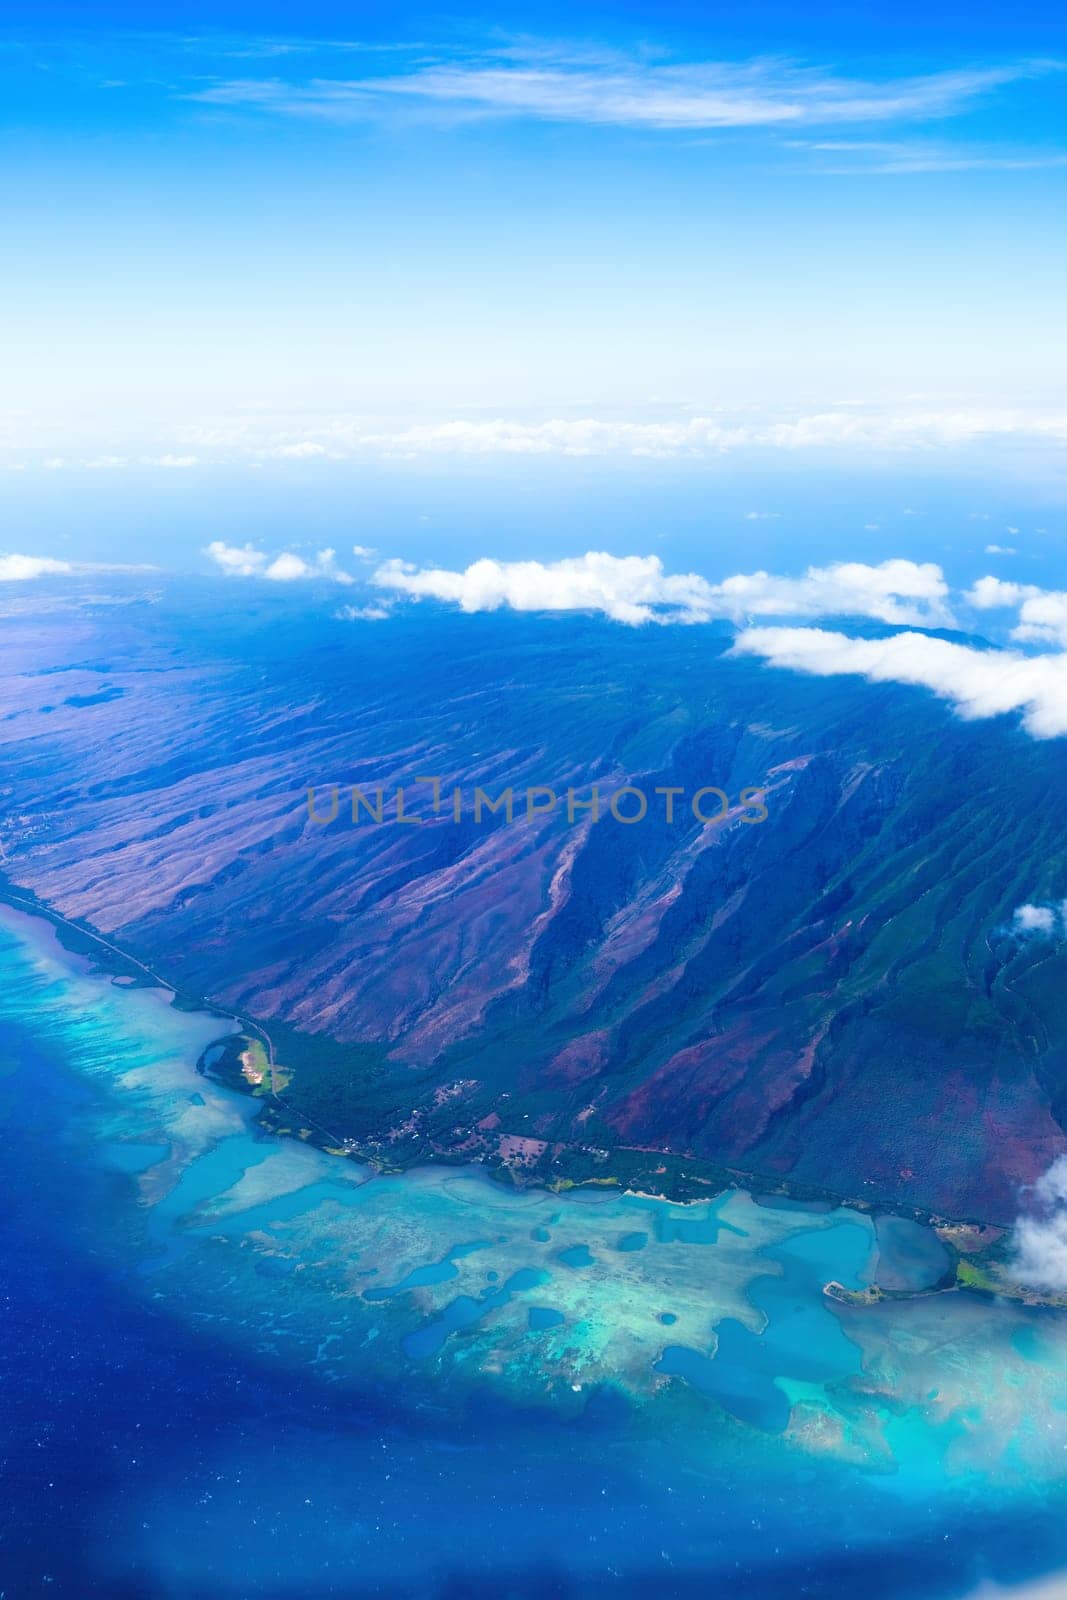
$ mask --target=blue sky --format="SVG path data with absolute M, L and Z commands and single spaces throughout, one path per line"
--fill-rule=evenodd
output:
M 727 544 L 751 510 L 775 509 L 758 538 L 818 560 L 899 529 L 888 555 L 920 542 L 904 515 L 917 499 L 942 558 L 977 513 L 1044 526 L 1064 502 L 1067 208 L 1064 23 L 1053 6 L 503 6 L 486 13 L 266 4 L 188 8 L 105 6 L 4 7 L 0 35 L 5 111 L 0 183 L 14 242 L 0 266 L 0 292 L 11 318 L 0 407 L 0 461 L 11 547 L 124 553 L 148 536 L 187 556 L 210 530 L 226 537 L 381 532 L 419 557 L 442 540 L 458 560 L 481 541 L 559 555 L 590 525 L 634 548 L 674 539 L 688 556 L 710 524 Z

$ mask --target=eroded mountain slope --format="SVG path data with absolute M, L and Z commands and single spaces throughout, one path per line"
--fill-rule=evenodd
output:
M 151 601 L 30 607 L 4 621 L 2 765 L 6 875 L 66 915 L 90 923 L 188 988 L 279 1026 L 294 1072 L 287 1095 L 335 1128 L 400 1155 L 465 1152 L 541 1171 L 572 1149 L 660 1151 L 857 1195 L 995 1219 L 1013 1214 L 1018 1193 L 1062 1148 L 1067 1052 L 1064 942 L 1014 936 L 1008 925 L 1017 904 L 1067 895 L 1067 767 L 1060 743 L 1035 743 L 1006 721 L 965 725 L 920 691 L 792 677 L 728 655 L 729 633 L 711 628 L 629 630 L 583 618 L 461 617 L 416 612 L 372 627 L 310 614 L 283 600 L 248 606 L 176 585 Z M 648 815 L 633 826 L 560 806 L 529 821 L 473 811 L 473 791 L 574 786 L 585 799 L 596 782 L 603 798 L 629 783 L 649 796 Z M 351 784 L 385 788 L 385 821 L 352 823 L 346 801 Z M 687 800 L 708 784 L 730 795 L 730 815 L 702 824 Z M 743 787 L 766 790 L 767 820 L 754 825 L 737 799 Z M 338 818 L 325 824 L 308 818 L 307 787 L 326 816 L 333 783 L 341 787 Z M 682 790 L 670 822 L 656 788 Z M 417 823 L 394 820 L 398 784 Z M 440 812 L 431 809 L 431 774 L 445 786 Z M 446 798 L 455 784 L 464 797 L 458 822 Z

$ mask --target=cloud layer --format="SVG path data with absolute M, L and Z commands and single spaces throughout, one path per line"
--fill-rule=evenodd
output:
M 730 621 L 740 626 L 734 651 L 760 657 L 773 666 L 820 676 L 858 675 L 872 682 L 923 686 L 951 704 L 962 718 L 975 719 L 1018 712 L 1028 733 L 1039 739 L 1067 736 L 1067 594 L 984 575 L 959 597 L 979 612 L 1014 607 L 1019 619 L 1010 637 L 1037 650 L 982 648 L 913 631 L 956 626 L 948 584 L 939 565 L 895 558 L 875 565 L 849 561 L 809 568 L 799 578 L 757 571 L 712 582 L 696 572 L 669 574 L 658 556 L 617 556 L 594 551 L 553 562 L 482 559 L 461 570 L 386 560 L 364 580 L 375 593 L 337 613 L 346 620 L 382 621 L 398 602 L 436 599 L 470 613 L 508 608 L 518 611 L 594 612 L 628 625 Z M 338 564 L 332 547 L 307 556 L 288 550 L 272 554 L 250 543 L 235 547 L 216 539 L 204 552 L 227 576 L 284 584 L 315 580 L 352 587 L 357 580 Z M 0 582 L 90 571 L 138 570 L 74 564 L 48 556 L 0 555 Z M 883 639 L 868 639 L 820 627 L 789 624 L 852 615 L 903 629 Z M 1024 906 L 1016 912 L 1015 932 L 1051 932 L 1049 907 Z M 366 565 L 376 554 L 368 546 L 353 545 L 352 555 Z M 774 626 L 755 625 L 758 618 L 778 618 Z
M 928 405 L 918 409 L 858 403 L 790 414 L 756 409 L 646 417 L 558 416 L 534 420 L 507 416 L 453 417 L 411 424 L 404 420 L 297 414 L 270 419 L 222 418 L 152 433 L 155 446 L 169 445 L 165 453 L 52 455 L 35 446 L 32 431 L 0 441 L 0 464 L 14 470 L 119 472 L 210 468 L 241 461 L 256 469 L 276 463 L 276 470 L 311 471 L 366 457 L 388 460 L 502 458 L 705 460 L 742 452 L 905 453 L 993 448 L 1061 451 L 1067 443 L 1067 412 Z
M 0 581 L 26 581 L 47 575 L 72 573 L 74 567 L 68 562 L 51 558 L 30 556 L 18 554 L 0 554 Z
M 488 420 L 459 418 L 403 427 L 377 428 L 339 422 L 321 436 L 328 448 L 318 452 L 336 458 L 363 451 L 386 456 L 413 457 L 425 455 L 611 457 L 659 458 L 700 457 L 746 450 L 898 450 L 963 447 L 986 439 L 1025 440 L 1063 445 L 1067 440 L 1067 415 L 997 411 L 928 409 L 904 412 L 856 406 L 782 418 L 762 416 L 696 416 L 659 421 L 578 417 L 531 421 L 500 417 Z M 273 445 L 267 454 L 297 454 L 299 448 Z
M 772 627 L 749 629 L 741 633 L 733 648 L 739 653 L 761 656 L 772 665 L 822 676 L 854 673 L 872 682 L 920 685 L 951 702 L 962 717 L 974 719 L 1021 711 L 1025 728 L 1037 739 L 1067 735 L 1067 654 L 1027 656 L 1017 651 L 982 649 L 906 631 L 881 640 L 858 639 L 839 632 L 808 628 Z
M 242 547 L 230 546 L 221 541 L 212 541 L 205 552 L 221 570 L 231 576 L 264 578 L 277 582 L 290 582 L 313 578 L 326 579 L 343 584 L 354 582 L 349 574 L 336 566 L 334 549 L 329 548 L 321 550 L 310 561 L 290 551 L 271 556 L 247 543 Z
M 74 562 L 56 558 L 24 554 L 6 553 L 0 555 L 0 582 L 24 582 L 50 576 L 77 576 L 98 573 L 141 573 L 159 571 L 156 567 L 146 564 L 100 563 L 78 561 Z
M 418 569 L 398 560 L 381 564 L 372 580 L 377 587 L 411 599 L 431 598 L 453 603 L 468 613 L 508 607 L 521 611 L 597 611 L 621 623 L 702 622 L 717 618 L 741 621 L 754 615 L 813 617 L 852 614 L 903 624 L 934 625 L 947 619 L 947 585 L 938 566 L 891 560 L 875 567 L 853 562 L 809 569 L 802 578 L 779 577 L 765 572 L 734 576 L 716 585 L 696 573 L 667 575 L 658 556 L 618 558 L 604 552 L 588 552 L 583 556 L 550 563 L 481 560 L 460 571 L 438 568 Z
M 389 560 L 378 565 L 369 580 L 381 600 L 348 607 L 340 614 L 350 620 L 381 621 L 395 602 L 434 599 L 473 613 L 508 608 L 516 611 L 595 612 L 626 625 L 731 621 L 741 627 L 733 648 L 737 653 L 761 657 L 771 665 L 819 676 L 856 675 L 876 683 L 896 683 L 926 688 L 951 704 L 960 716 L 971 720 L 1018 712 L 1028 733 L 1039 739 L 1067 736 L 1067 594 L 983 576 L 961 598 L 977 610 L 1016 606 L 1021 619 L 1012 636 L 1022 642 L 1053 647 L 1041 653 L 978 647 L 913 631 L 955 625 L 947 582 L 939 565 L 898 559 L 874 565 L 852 562 L 810 568 L 799 578 L 760 572 L 737 574 L 715 583 L 696 573 L 670 574 L 657 556 L 619 556 L 593 551 L 553 562 L 482 559 L 460 570 Z M 288 552 L 273 558 L 251 545 L 233 548 L 216 541 L 207 552 L 228 573 L 287 581 L 318 576 L 353 582 L 335 563 L 333 550 L 321 551 L 312 563 Z M 755 626 L 754 618 L 817 620 L 844 616 L 866 617 L 905 630 L 880 639 L 860 638 L 819 627 L 787 625 Z M 1017 932 L 1052 932 L 1050 909 L 1021 906 L 1013 925 Z

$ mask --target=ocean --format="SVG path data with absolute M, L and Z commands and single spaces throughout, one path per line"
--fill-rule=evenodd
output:
M 868 1213 L 762 1199 L 737 1189 L 688 1207 L 596 1186 L 561 1194 L 505 1186 L 479 1169 L 442 1166 L 389 1176 L 257 1127 L 259 1104 L 197 1073 L 201 1054 L 232 1029 L 225 1019 L 176 1009 L 166 991 L 116 983 L 62 948 L 48 923 L 0 910 L 0 1600 L 40 1594 L 142 1600 L 317 1600 L 321 1596 L 744 1596 L 936 1600 L 1067 1566 L 1067 1317 L 964 1291 L 850 1306 L 826 1298 L 826 1281 L 861 1289 L 876 1272 L 920 1289 L 941 1267 L 934 1236 L 902 1220 L 877 1228 Z

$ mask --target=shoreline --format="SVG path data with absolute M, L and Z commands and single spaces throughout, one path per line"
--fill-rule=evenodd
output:
M 541 1189 L 557 1195 L 599 1189 L 682 1207 L 703 1204 L 730 1190 L 743 1190 L 759 1205 L 784 1201 L 803 1209 L 846 1209 L 871 1218 L 901 1218 L 933 1231 L 950 1255 L 950 1267 L 936 1285 L 919 1290 L 880 1290 L 876 1283 L 855 1296 L 834 1283 L 824 1286 L 824 1293 L 843 1304 L 869 1305 L 886 1298 L 912 1298 L 962 1289 L 1037 1305 L 1063 1307 L 1067 1300 L 1045 1296 L 990 1275 L 999 1262 L 985 1259 L 1007 1235 L 1004 1227 L 980 1219 L 944 1217 L 917 1207 L 893 1206 L 824 1189 L 730 1169 L 717 1169 L 694 1158 L 667 1152 L 639 1152 L 659 1162 L 656 1176 L 672 1171 L 678 1182 L 647 1188 L 649 1171 L 634 1171 L 634 1181 L 589 1173 L 570 1178 L 559 1172 L 521 1170 L 505 1162 L 482 1159 L 471 1149 L 394 1148 L 385 1159 L 380 1140 L 367 1141 L 333 1131 L 281 1096 L 273 1040 L 262 1022 L 210 997 L 189 993 L 91 927 L 54 910 L 30 891 L 16 889 L 0 874 L 0 907 L 49 927 L 65 953 L 85 960 L 93 971 L 120 987 L 158 988 L 180 1010 L 200 1013 L 236 1025 L 207 1044 L 196 1062 L 196 1071 L 232 1090 L 261 1101 L 260 1128 L 273 1136 L 311 1144 L 334 1158 L 358 1161 L 380 1175 L 398 1174 L 424 1167 L 478 1167 L 494 1183 Z M 253 1043 L 263 1050 L 265 1072 L 259 1080 L 248 1077 L 239 1060 Z M 622 1169 L 638 1152 L 619 1146 L 611 1154 Z M 953 1235 L 975 1238 L 979 1247 L 967 1249 Z M 214 1049 L 220 1054 L 209 1066 L 206 1057 Z

